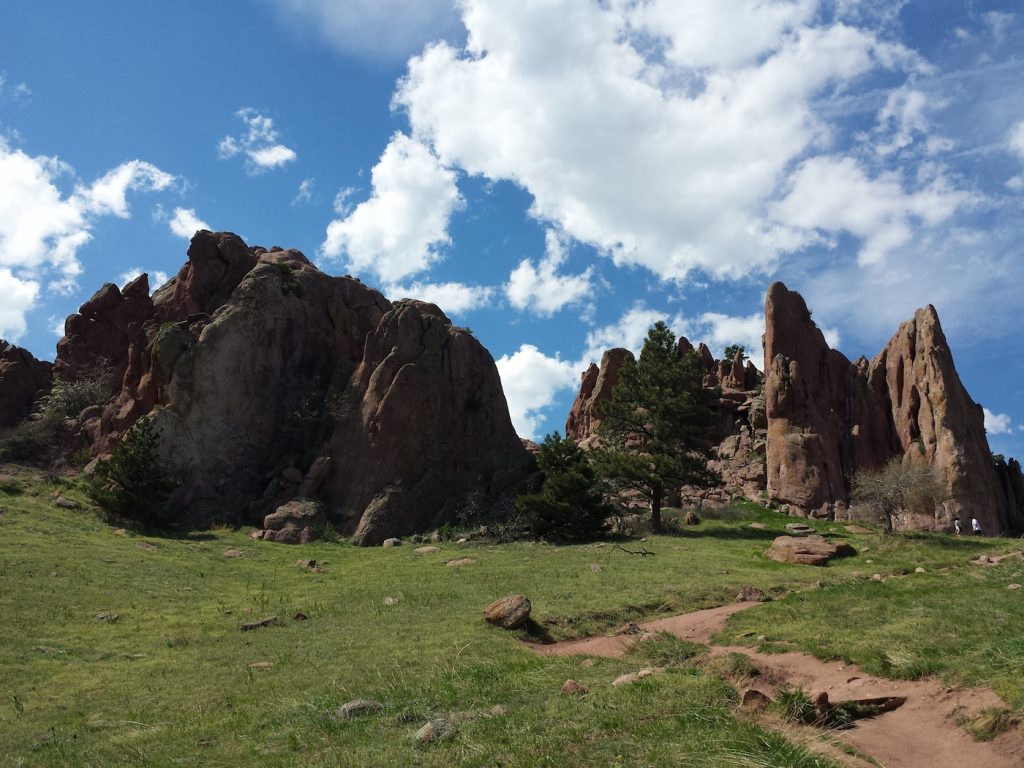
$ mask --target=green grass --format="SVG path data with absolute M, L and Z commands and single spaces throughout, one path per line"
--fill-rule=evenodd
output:
M 220 530 L 172 538 L 112 534 L 74 485 L 60 485 L 61 494 L 84 504 L 81 511 L 57 509 L 49 502 L 56 487 L 29 473 L 0 482 L 0 764 L 35 766 L 391 766 L 691 765 L 696 766 L 828 766 L 832 763 L 734 716 L 735 688 L 689 659 L 700 649 L 673 639 L 657 640 L 627 657 L 581 668 L 578 658 L 538 658 L 509 633 L 485 625 L 480 610 L 497 596 L 527 593 L 542 630 L 556 639 L 603 632 L 627 622 L 731 602 L 742 584 L 753 584 L 778 597 L 793 588 L 801 592 L 735 619 L 734 624 L 797 643 L 807 638 L 785 627 L 839 596 L 874 595 L 932 582 L 946 586 L 977 577 L 997 582 L 1005 566 L 980 572 L 963 567 L 950 576 L 917 576 L 884 584 L 864 584 L 865 575 L 957 566 L 1006 542 L 922 538 L 891 545 L 873 536 L 848 538 L 876 553 L 873 566 L 857 556 L 823 569 L 768 562 L 762 553 L 790 519 L 752 507 L 726 520 L 708 520 L 675 536 L 649 537 L 643 544 L 654 557 L 631 556 L 606 543 L 561 547 L 532 543 L 465 547 L 444 543 L 438 555 L 416 555 L 411 547 L 361 549 L 339 542 L 293 547 L 249 541 L 243 531 Z M 458 738 L 428 747 L 416 747 L 412 736 L 427 718 L 458 719 Z M 343 723 L 332 715 L 341 704 L 361 696 L 383 702 L 383 712 Z M 1022 616 L 1007 611 L 1002 652 L 1010 658 L 1020 650 Z M 667 672 L 618 688 L 609 685 L 617 675 L 656 663 L 671 665 Z M 979 599 L 976 614 L 961 624 L 961 634 L 1002 616 Z M 560 697 L 558 691 L 568 677 L 590 686 L 586 697 Z M 281 625 L 242 633 L 240 624 L 274 614 Z M 317 559 L 327 572 L 317 573 L 295 567 L 296 558 Z M 448 569 L 444 561 L 470 554 L 476 565 Z M 980 666 L 974 681 L 994 683 L 992 666 Z M 832 653 L 845 652 L 851 637 L 837 635 Z M 496 704 L 509 709 L 505 717 L 486 714 Z M 238 560 L 222 557 L 229 547 L 244 551 Z M 105 610 L 119 615 L 114 623 L 96 619 Z M 274 662 L 270 670 L 249 669 L 260 660 Z M 765 531 L 747 527 L 754 518 L 770 526 Z M 816 591 L 816 581 L 835 587 Z
M 758 636 L 767 638 L 759 644 L 770 647 L 783 641 L 791 651 L 795 647 L 825 659 L 842 659 L 856 663 L 868 672 L 893 678 L 916 678 L 935 674 L 952 683 L 990 686 L 1020 715 L 1024 711 L 1024 604 L 1020 591 L 1008 590 L 1008 584 L 1024 582 L 1024 562 L 1013 559 L 989 568 L 963 564 L 967 557 L 959 557 L 960 565 L 947 571 L 930 571 L 880 583 L 864 580 L 842 583 L 828 590 L 796 594 L 751 613 L 734 616 L 718 640 L 738 644 L 753 644 Z M 902 550 L 924 547 L 941 551 L 978 546 L 978 540 L 933 541 L 932 537 L 921 537 L 902 543 L 894 542 L 885 557 L 903 558 Z M 991 540 L 992 545 L 1007 549 L 1009 543 Z

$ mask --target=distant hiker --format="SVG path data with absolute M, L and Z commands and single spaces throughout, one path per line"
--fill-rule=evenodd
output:
M 961 533 L 961 524 L 959 518 L 955 518 L 954 523 L 955 535 L 960 537 Z
M 976 517 L 971 517 L 971 523 L 972 531 L 974 535 L 981 535 L 982 531 L 981 526 L 979 522 Z

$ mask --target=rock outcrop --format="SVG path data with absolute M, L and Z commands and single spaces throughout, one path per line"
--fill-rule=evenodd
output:
M 30 412 L 33 405 L 42 394 L 49 390 L 52 380 L 52 364 L 38 360 L 28 351 L 0 339 L 0 427 L 10 427 L 24 419 Z
M 716 393 L 711 402 L 716 415 L 713 458 L 708 466 L 722 478 L 722 484 L 713 488 L 688 487 L 682 490 L 683 501 L 694 504 L 727 502 L 734 494 L 756 497 L 765 487 L 765 442 L 767 426 L 764 399 L 759 392 L 760 374 L 754 365 L 738 354 L 732 361 L 716 361 L 708 347 L 702 343 L 695 348 L 686 337 L 679 337 L 678 344 L 681 353 L 696 352 L 702 373 L 702 386 Z M 634 359 L 632 353 L 617 347 L 604 353 L 599 367 L 592 364 L 582 376 L 580 388 L 566 422 L 565 433 L 586 449 L 596 446 L 600 405 L 609 400 L 625 361 Z
M 983 413 L 961 384 L 934 306 L 918 310 L 873 360 L 851 360 L 829 347 L 800 295 L 778 282 L 770 287 L 766 296 L 765 365 L 763 395 L 759 390 L 759 373 L 740 356 L 717 362 L 706 345 L 680 339 L 680 350 L 699 355 L 703 387 L 721 390 L 715 408 L 719 418 L 716 454 L 708 465 L 723 478 L 720 488 L 683 488 L 685 503 L 725 502 L 735 493 L 754 500 L 767 497 L 797 516 L 848 519 L 851 483 L 857 472 L 878 469 L 892 459 L 931 466 L 948 490 L 948 499 L 932 513 L 898 516 L 894 523 L 899 528 L 952 530 L 952 519 L 977 517 L 986 531 L 1024 530 L 1024 479 L 1017 461 L 993 461 L 985 435 Z M 566 425 L 566 432 L 586 447 L 593 442 L 595 404 L 611 398 L 611 386 L 598 386 L 614 370 L 607 352 L 600 368 L 593 366 L 584 374 L 581 390 Z M 614 350 L 619 358 L 629 352 Z
M 451 519 L 461 506 L 472 503 L 484 512 L 500 502 L 524 473 L 530 457 L 512 427 L 496 367 L 490 355 L 468 331 L 455 327 L 435 305 L 412 301 L 392 302 L 354 278 L 326 276 L 295 250 L 251 248 L 233 234 L 202 231 L 194 235 L 183 270 L 149 299 L 144 277 L 121 292 L 105 286 L 99 308 L 93 300 L 67 322 L 72 333 L 60 342 L 58 360 L 72 373 L 100 356 L 121 367 L 120 387 L 108 405 L 83 413 L 82 432 L 98 456 L 109 451 L 136 420 L 149 413 L 159 431 L 161 456 L 180 486 L 168 502 L 188 525 L 217 520 L 253 522 L 298 496 L 313 496 L 324 504 L 329 522 L 367 546 Z
M 1000 482 L 985 435 L 983 409 L 971 399 L 959 379 L 935 309 L 931 306 L 917 310 L 870 363 L 862 358 L 852 363 L 837 351 L 829 348 L 799 295 L 778 282 L 770 287 L 766 300 L 766 406 L 768 422 L 768 464 L 767 491 L 770 497 L 806 515 L 842 519 L 847 516 L 852 478 L 859 471 L 877 469 L 892 459 L 924 464 L 934 469 L 950 493 L 948 499 L 934 513 L 896 519 L 897 527 L 948 529 L 956 516 L 965 520 L 975 515 L 988 531 L 1004 531 L 1016 525 L 1005 488 L 1013 484 Z
M 585 447 L 589 447 L 595 440 L 597 428 L 600 423 L 600 406 L 611 398 L 611 393 L 618 382 L 621 371 L 626 362 L 634 360 L 632 353 L 626 349 L 614 348 L 603 353 L 600 366 L 592 364 L 582 375 L 580 388 L 568 416 L 565 429 L 566 436 L 573 438 Z

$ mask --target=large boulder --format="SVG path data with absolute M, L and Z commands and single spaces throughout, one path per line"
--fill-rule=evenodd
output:
M 0 427 L 11 427 L 26 417 L 39 397 L 49 390 L 52 380 L 52 367 L 50 363 L 38 360 L 28 351 L 0 339 Z
M 264 532 L 262 540 L 288 544 L 304 544 L 319 538 L 325 522 L 324 506 L 318 501 L 307 499 L 295 499 L 279 507 L 275 511 L 264 518 L 263 524 Z
M 819 536 L 794 537 L 790 536 L 780 536 L 775 539 L 766 554 L 768 558 L 775 561 L 818 566 L 825 566 L 831 558 L 855 555 L 856 551 L 849 543 L 840 541 L 831 541 Z

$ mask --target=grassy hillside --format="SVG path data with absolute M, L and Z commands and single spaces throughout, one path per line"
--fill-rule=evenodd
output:
M 441 554 L 419 555 L 411 547 L 362 549 L 338 542 L 295 547 L 248 541 L 244 531 L 219 530 L 175 538 L 116 534 L 94 514 L 72 484 L 52 485 L 36 475 L 0 468 L 0 756 L 0 764 L 35 766 L 292 766 L 520 766 L 561 765 L 828 766 L 829 762 L 737 717 L 735 689 L 696 666 L 680 666 L 630 686 L 611 688 L 612 678 L 645 665 L 639 656 L 582 667 L 578 659 L 538 659 L 511 634 L 484 624 L 480 610 L 495 597 L 524 592 L 534 603 L 534 617 L 554 639 L 591 634 L 634 620 L 732 602 L 740 586 L 750 583 L 785 599 L 733 618 L 727 633 L 737 642 L 793 643 L 820 655 L 847 657 L 889 675 L 931 672 L 991 685 L 1019 709 L 1024 708 L 1022 682 L 1010 673 L 1024 662 L 1024 595 L 1005 589 L 1009 580 L 1022 580 L 1020 561 L 984 569 L 965 564 L 979 553 L 1008 550 L 1007 541 L 920 535 L 886 541 L 875 535 L 847 536 L 862 553 L 823 569 L 769 562 L 762 553 L 790 519 L 750 506 L 730 520 L 707 521 L 676 536 L 652 537 L 641 544 L 655 556 L 627 555 L 611 542 L 567 547 L 530 543 L 495 546 L 442 545 Z M 412 736 L 425 721 L 438 716 L 458 721 L 456 738 L 421 748 Z M 360 696 L 381 701 L 384 711 L 347 722 L 333 716 L 340 704 Z M 583 699 L 559 696 L 562 681 L 571 677 L 591 687 Z M 276 614 L 281 625 L 244 633 L 242 623 Z M 54 491 L 83 504 L 79 511 L 54 507 Z M 295 566 L 298 558 L 317 559 L 325 569 L 321 574 Z M 880 584 L 868 580 L 873 573 L 912 575 Z M 445 561 L 468 555 L 478 562 L 453 569 Z M 768 528 L 749 528 L 755 518 Z

